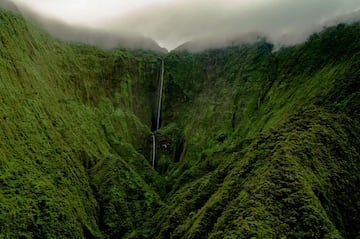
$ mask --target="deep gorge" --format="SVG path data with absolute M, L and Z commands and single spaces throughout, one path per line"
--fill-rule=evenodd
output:
M 185 51 L 173 51 L 167 54 L 144 50 L 115 49 L 105 50 L 92 46 L 56 40 L 15 14 L 0 10 L 0 138 L 0 238 L 311 238 L 355 238 L 360 237 L 360 124 L 360 23 L 341 24 L 312 35 L 305 43 L 276 50 L 266 39 L 193 53 Z M 158 96 L 162 59 L 164 59 L 164 82 L 160 128 L 156 132 L 156 171 L 152 167 L 152 133 L 157 123 Z

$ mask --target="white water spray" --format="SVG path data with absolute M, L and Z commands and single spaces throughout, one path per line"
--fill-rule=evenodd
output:
M 152 145 L 152 167 L 155 168 L 155 164 L 156 152 L 156 141 L 154 133 L 152 136 L 153 147 Z
M 157 131 L 160 127 L 160 119 L 161 115 L 162 99 L 163 87 L 164 75 L 164 61 L 162 58 L 161 74 L 160 79 L 160 83 L 159 100 L 158 104 L 157 121 L 156 129 Z
M 157 119 L 155 133 L 160 127 L 161 110 L 162 104 L 163 84 L 164 82 L 164 60 L 162 59 L 161 67 L 160 84 L 159 98 L 158 105 Z M 156 138 L 154 133 L 152 136 L 153 147 L 152 154 L 152 167 L 155 168 L 156 152 Z

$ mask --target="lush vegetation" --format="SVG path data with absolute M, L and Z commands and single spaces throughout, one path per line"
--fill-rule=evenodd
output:
M 52 238 L 113 237 L 120 237 L 138 227 L 160 204 L 158 193 L 161 178 L 152 170 L 147 161 L 152 109 L 148 104 L 152 99 L 154 85 L 160 62 L 156 54 L 142 51 L 130 52 L 124 50 L 104 51 L 91 47 L 60 42 L 41 32 L 17 16 L 0 11 L 0 28 L 1 115 L 0 198 L 0 238 Z
M 104 51 L 93 47 L 62 42 L 52 38 L 17 16 L 0 10 L 0 138 L 0 238 L 356 238 L 360 236 L 360 111 L 360 24 L 338 25 L 311 36 L 306 43 L 274 51 L 273 46 L 262 38 L 252 44 L 243 44 L 196 53 L 177 51 L 164 55 L 148 51 L 119 49 Z M 155 117 L 161 58 L 165 58 L 165 86 L 161 128 L 155 133 L 157 140 L 157 156 L 156 171 L 151 168 L 151 131 Z

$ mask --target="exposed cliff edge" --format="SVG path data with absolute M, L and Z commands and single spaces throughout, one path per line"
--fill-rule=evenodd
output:
M 271 44 L 262 39 L 256 42 L 193 53 L 178 51 L 165 54 L 150 51 L 121 49 L 103 50 L 85 45 L 65 43 L 54 39 L 18 16 L 0 9 L 0 238 L 350 238 L 360 237 L 360 118 L 360 23 L 342 24 L 312 35 L 306 43 L 274 51 Z M 161 128 L 156 132 L 157 172 L 151 167 L 152 141 L 151 129 L 157 120 L 157 98 L 162 58 L 165 66 Z

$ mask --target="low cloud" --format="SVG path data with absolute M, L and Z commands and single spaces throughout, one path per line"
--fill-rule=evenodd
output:
M 67 41 L 79 43 L 83 43 L 98 46 L 105 49 L 109 49 L 117 47 L 122 47 L 134 49 L 148 49 L 160 52 L 166 52 L 167 50 L 161 47 L 152 39 L 136 33 L 128 31 L 121 31 L 121 32 L 106 30 L 106 28 L 96 28 L 74 24 L 70 24 L 35 11 L 24 5 L 16 5 L 10 2 L 9 5 L 0 5 L 2 7 L 8 10 L 19 12 L 27 19 L 56 38 Z
M 319 30 L 331 20 L 351 13 L 360 7 L 360 2 L 357 0 L 337 1 L 339 0 L 310 0 L 297 1 L 287 0 L 259 1 L 249 5 L 243 4 L 239 1 L 210 1 L 205 2 L 203 1 L 193 1 L 171 6 L 164 6 L 153 9 L 149 11 L 145 9 L 130 16 L 122 22 L 121 27 L 125 29 L 128 27 L 144 34 L 152 37 L 159 42 L 172 48 L 181 42 L 196 39 L 220 39 L 233 38 L 238 35 L 252 34 L 255 32 L 266 36 L 271 40 L 279 44 L 293 44 L 305 40 L 310 33 L 316 30 Z M 107 26 L 111 29 L 111 23 Z
M 217 41 L 224 45 L 228 41 L 233 41 L 238 38 L 250 39 L 256 35 L 261 35 L 266 37 L 274 43 L 283 45 L 294 44 L 305 40 L 312 32 L 321 30 L 325 26 L 343 21 L 347 22 L 360 20 L 360 2 L 356 0 L 305 0 L 301 1 L 285 0 L 221 0 L 182 0 L 165 1 L 132 11 L 126 15 L 117 16 L 112 14 L 109 18 L 103 17 L 101 21 L 93 22 L 89 20 L 89 24 L 109 33 L 119 36 L 135 35 L 149 37 L 168 49 L 172 49 L 188 41 L 196 41 L 199 49 L 217 45 Z M 47 30 L 52 30 L 53 34 L 57 32 L 57 27 Z M 97 13 L 106 16 L 106 11 Z M 64 32 L 57 35 L 72 35 Z M 112 0 L 108 0 L 103 4 L 110 4 Z M 46 22 L 39 19 L 38 22 Z
M 1 0 L 0 3 L 0 8 L 1 8 L 15 12 L 18 10 L 16 4 L 15 5 L 12 1 L 8 0 Z

